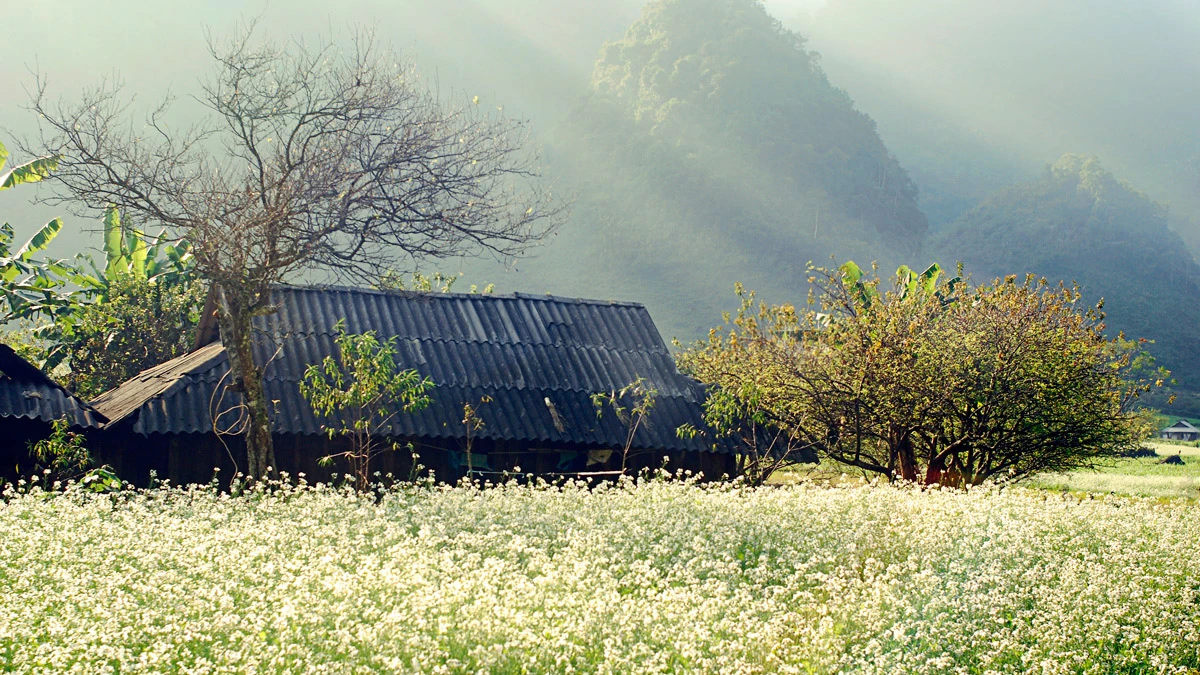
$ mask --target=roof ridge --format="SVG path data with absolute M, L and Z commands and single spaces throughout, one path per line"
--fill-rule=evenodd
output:
M 643 302 L 595 299 L 553 295 L 549 293 L 543 295 L 518 292 L 513 292 L 508 294 L 416 291 L 347 286 L 335 284 L 272 284 L 272 290 L 330 291 L 401 297 L 415 297 L 435 299 L 462 299 L 485 300 L 489 299 L 512 300 L 533 300 L 571 304 L 578 304 L 627 307 L 645 309 Z

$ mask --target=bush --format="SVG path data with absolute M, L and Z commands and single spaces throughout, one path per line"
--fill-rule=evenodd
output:
M 810 268 L 814 290 L 806 312 L 789 305 L 769 306 L 738 289 L 743 301 L 739 314 L 679 358 L 682 369 L 713 387 L 705 407 L 712 424 L 726 430 L 738 419 L 753 419 L 783 430 L 831 460 L 893 479 L 959 486 L 991 480 L 1015 480 L 1038 472 L 1072 470 L 1136 449 L 1145 433 L 1143 417 L 1131 410 L 1136 397 L 1155 383 L 1126 379 L 1131 367 L 1142 367 L 1139 344 L 1121 338 L 1106 340 L 1100 309 L 1082 307 L 1078 289 L 1050 286 L 1043 280 L 1006 278 L 978 287 L 960 276 L 946 281 L 936 265 L 919 275 L 902 266 L 888 292 L 879 291 L 879 278 L 849 263 L 836 270 Z
M 64 375 L 71 390 L 85 400 L 92 398 L 147 369 L 186 353 L 192 349 L 204 299 L 204 285 L 193 279 L 150 279 L 122 275 L 108 282 L 105 296 L 92 302 L 78 303 L 69 322 L 47 323 L 17 332 L 17 350 L 24 358 L 47 368 L 66 368 Z

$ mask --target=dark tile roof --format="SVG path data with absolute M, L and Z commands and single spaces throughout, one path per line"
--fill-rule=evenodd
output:
M 702 391 L 697 383 L 681 374 L 643 305 L 515 294 L 510 296 L 389 292 L 337 287 L 279 287 L 271 298 L 278 311 L 256 320 L 262 338 L 256 342 L 256 359 L 263 364 L 266 395 L 274 403 L 273 428 L 277 433 L 320 434 L 323 425 L 300 395 L 298 384 L 306 368 L 334 351 L 335 324 L 344 317 L 348 333 L 375 331 L 382 338 L 396 336 L 401 366 L 414 368 L 437 383 L 427 410 L 393 418 L 392 433 L 402 437 L 457 438 L 463 436 L 463 403 L 472 403 L 485 423 L 478 437 L 536 443 L 623 447 L 626 430 L 609 408 L 599 418 L 590 396 L 619 389 L 640 377 L 659 393 L 647 425 L 639 431 L 633 447 L 672 450 L 713 450 L 711 438 L 679 439 L 675 429 L 686 422 L 700 427 Z M 127 424 L 136 434 L 212 432 L 214 416 L 225 427 L 233 417 L 219 414 L 238 400 L 234 394 L 223 395 L 229 368 L 222 348 L 216 343 L 149 370 L 92 402 L 116 424 Z
M 98 428 L 107 420 L 91 407 L 54 381 L 39 369 L 22 358 L 8 345 L 0 344 L 0 418 L 21 418 L 48 422 L 65 417 L 73 428 Z

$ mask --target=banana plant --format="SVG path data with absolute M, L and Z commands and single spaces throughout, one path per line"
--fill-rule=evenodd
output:
M 878 279 L 870 279 L 858 265 L 852 261 L 848 261 L 839 267 L 842 277 L 842 282 L 860 310 L 866 310 L 881 298 L 877 288 Z
M 912 297 L 918 294 L 937 299 L 943 306 L 951 302 L 955 288 L 965 281 L 961 274 L 943 283 L 939 283 L 944 272 L 939 264 L 933 263 L 920 273 L 905 265 L 901 265 L 896 272 L 897 295 L 902 298 Z M 882 299 L 877 287 L 878 279 L 868 277 L 862 269 L 851 260 L 839 267 L 842 282 L 860 310 L 866 310 Z
M 957 276 L 943 283 L 938 284 L 943 274 L 943 269 L 937 263 L 933 263 L 919 274 L 903 264 L 897 271 L 896 276 L 900 290 L 901 297 L 907 297 L 920 293 L 928 297 L 934 297 L 944 306 L 952 301 L 954 289 L 964 282 L 961 267 Z
M 41 227 L 31 238 L 12 251 L 16 232 L 7 222 L 0 226 L 0 322 L 42 315 L 54 319 L 70 311 L 75 299 L 75 291 L 69 287 L 70 265 L 64 260 L 34 260 L 34 255 L 45 250 L 62 229 L 63 223 L 60 218 L 55 218 Z M 22 184 L 38 182 L 48 177 L 56 167 L 59 157 L 53 156 L 39 158 L 3 171 L 10 154 L 0 142 L 0 192 Z
M 57 167 L 59 156 L 50 156 L 36 159 L 21 165 L 16 166 L 6 172 L 2 171 L 7 161 L 9 154 L 5 146 L 0 142 L 0 192 L 24 183 L 31 183 L 40 181 L 48 177 Z
M 95 301 L 107 300 L 109 285 L 120 278 L 131 278 L 148 282 L 172 284 L 192 279 L 194 262 L 188 241 L 171 241 L 164 231 L 151 238 L 137 228 L 123 226 L 119 210 L 111 205 L 106 209 L 103 219 L 104 262 L 102 268 L 90 255 L 82 254 L 76 257 L 91 269 L 91 273 L 78 272 L 72 281 L 85 288 Z
M 103 219 L 103 264 L 98 263 L 90 254 L 78 254 L 73 264 L 63 265 L 57 278 L 66 280 L 75 290 L 70 308 L 53 316 L 53 323 L 43 323 L 34 335 L 54 336 L 51 346 L 44 356 L 43 368 L 53 368 L 67 358 L 75 325 L 84 315 L 84 309 L 109 302 L 115 287 L 126 286 L 122 283 L 129 280 L 154 284 L 181 285 L 193 280 L 194 260 L 187 242 L 171 242 L 163 231 L 155 237 L 147 237 L 142 231 L 123 223 L 118 209 L 111 205 L 106 209 Z

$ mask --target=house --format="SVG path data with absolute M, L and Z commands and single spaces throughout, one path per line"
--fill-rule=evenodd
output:
M 1200 429 L 1194 426 L 1186 420 L 1181 419 L 1172 425 L 1160 431 L 1159 436 L 1163 439 L 1174 440 L 1193 441 L 1200 440 Z
M 688 469 L 713 477 L 734 473 L 733 444 L 710 433 L 681 438 L 676 429 L 687 423 L 703 430 L 701 385 L 679 373 L 647 310 L 639 304 L 539 296 L 396 292 L 338 287 L 282 287 L 272 290 L 273 313 L 256 318 L 256 361 L 264 365 L 264 387 L 270 403 L 277 469 L 319 480 L 346 469 L 319 465 L 320 458 L 345 449 L 343 438 L 330 439 L 325 428 L 332 420 L 317 418 L 298 386 L 307 367 L 334 353 L 339 319 L 350 333 L 373 331 L 382 339 L 396 338 L 399 364 L 434 380 L 430 404 L 424 411 L 394 416 L 385 436 L 412 444 L 420 462 L 439 479 L 453 481 L 471 471 L 484 479 L 510 472 L 591 476 L 620 470 L 629 428 L 611 408 L 597 407 L 592 395 L 619 390 L 639 378 L 656 392 L 653 408 L 632 439 L 625 467 Z M 245 451 L 237 432 L 242 421 L 239 396 L 231 391 L 227 358 L 210 311 L 206 312 L 195 351 L 146 371 L 91 402 L 109 420 L 99 455 L 125 479 L 144 483 L 151 472 L 177 483 L 210 481 L 215 467 L 226 477 L 246 467 Z M 411 452 L 386 453 L 372 468 L 404 479 L 415 471 Z M 475 407 L 482 426 L 472 434 L 469 463 L 464 405 Z
M 38 368 L 18 355 L 10 346 L 0 343 L 0 483 L 30 476 L 34 471 L 34 462 L 28 451 L 30 443 L 48 437 L 51 432 L 51 422 L 65 418 L 70 429 L 77 431 L 98 430 L 107 420 L 94 409 L 53 380 Z

